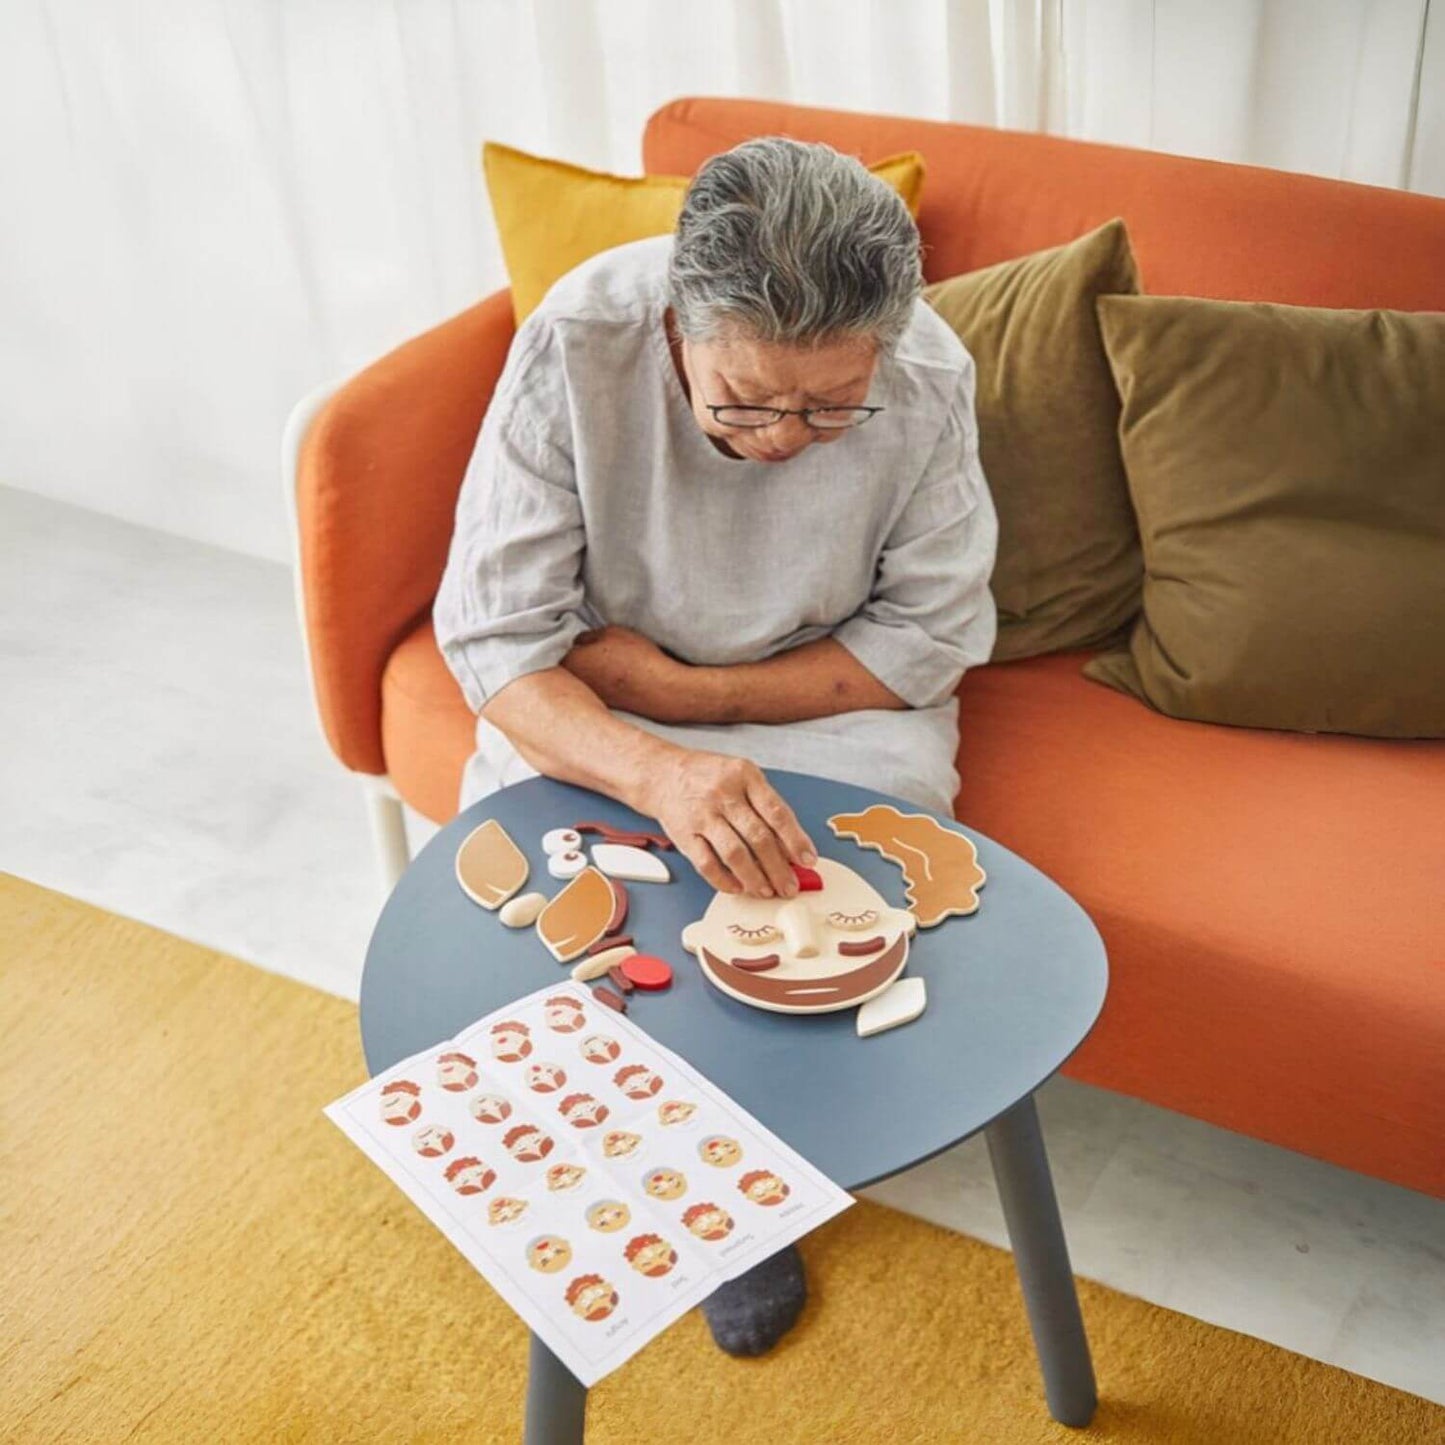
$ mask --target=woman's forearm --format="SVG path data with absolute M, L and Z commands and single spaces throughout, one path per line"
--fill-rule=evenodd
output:
M 544 775 L 604 793 L 646 814 L 647 786 L 656 776 L 664 760 L 683 750 L 614 715 L 590 686 L 560 667 L 528 674 L 508 684 L 485 704 L 481 715 L 504 733 L 525 761 Z
M 580 637 L 561 665 L 607 707 L 666 724 L 787 723 L 866 709 L 900 710 L 907 705 L 856 659 L 844 645 L 831 637 L 820 638 L 759 662 L 719 666 L 689 664 L 667 653 L 642 634 L 614 624 Z
M 787 723 L 866 709 L 903 709 L 908 705 L 870 673 L 842 644 L 831 638 L 822 638 L 758 662 L 718 667 L 689 667 L 683 675 L 678 705 L 687 713 L 685 721 L 700 723 Z

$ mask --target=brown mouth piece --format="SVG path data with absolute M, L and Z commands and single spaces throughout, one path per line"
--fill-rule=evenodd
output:
M 907 935 L 901 934 L 885 952 L 854 969 L 820 979 L 786 979 L 767 973 L 750 972 L 723 961 L 704 947 L 700 955 L 703 968 L 730 993 L 753 1002 L 794 1006 L 846 1007 L 873 992 L 898 973 L 906 960 Z

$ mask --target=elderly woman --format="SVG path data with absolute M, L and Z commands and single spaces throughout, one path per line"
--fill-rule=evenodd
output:
M 814 862 L 814 846 L 761 768 L 793 769 L 884 790 L 949 815 L 956 791 L 957 685 L 966 668 L 989 658 L 996 618 L 988 587 L 998 523 L 978 460 L 973 362 L 953 332 L 922 299 L 919 232 L 896 192 L 831 147 L 774 137 L 747 142 L 706 161 L 690 185 L 674 234 L 623 245 L 596 256 L 559 280 L 518 331 L 483 424 L 459 500 L 452 548 L 434 613 L 439 645 L 477 716 L 476 751 L 465 769 L 461 805 L 538 772 L 611 795 L 657 821 L 702 876 L 719 890 L 789 898 L 798 891 L 791 865 Z M 702 1306 L 718 1343 L 732 1353 L 760 1354 L 791 1326 L 805 1298 L 800 1260 L 791 1247 L 720 1289 Z

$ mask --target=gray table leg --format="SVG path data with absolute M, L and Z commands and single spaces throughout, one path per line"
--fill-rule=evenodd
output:
M 985 1129 L 987 1143 L 1041 1369 L 1048 1405 L 1053 1418 L 1065 1425 L 1079 1427 L 1089 1424 L 1097 1403 L 1096 1383 L 1034 1099 L 1030 1094 Z
M 584 1424 L 587 1390 L 534 1333 L 530 1342 L 529 1371 L 526 1402 L 525 1445 L 580 1445 L 584 1437 Z

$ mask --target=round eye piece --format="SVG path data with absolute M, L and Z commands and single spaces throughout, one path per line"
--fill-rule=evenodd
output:
M 859 930 L 873 926 L 877 921 L 879 916 L 876 910 L 868 909 L 854 914 L 835 911 L 828 915 L 828 922 L 841 930 L 852 931 Z
M 728 928 L 729 933 L 743 943 L 758 944 L 769 942 L 781 936 L 778 928 L 767 924 L 752 928 L 732 923 Z

